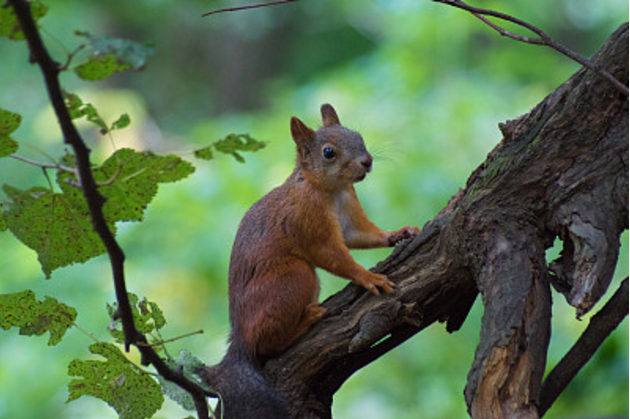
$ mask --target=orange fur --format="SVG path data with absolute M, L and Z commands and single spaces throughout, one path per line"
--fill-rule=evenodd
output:
M 362 180 L 371 169 L 372 159 L 366 149 L 360 135 L 341 126 L 336 113 L 330 105 L 322 105 L 324 127 L 315 133 L 296 118 L 291 119 L 291 132 L 297 147 L 297 161 L 295 170 L 283 185 L 275 189 L 252 206 L 241 222 L 231 255 L 229 281 L 231 334 L 232 344 L 245 349 L 251 362 L 258 365 L 266 359 L 284 351 L 322 317 L 325 310 L 318 304 L 319 284 L 314 268 L 319 267 L 341 277 L 348 279 L 378 295 L 380 290 L 390 294 L 395 286 L 383 275 L 372 273 L 355 262 L 348 249 L 392 246 L 398 241 L 416 234 L 419 229 L 406 227 L 394 232 L 383 231 L 368 220 L 357 198 L 353 183 Z

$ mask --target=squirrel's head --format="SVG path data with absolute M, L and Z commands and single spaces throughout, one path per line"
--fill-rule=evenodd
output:
M 302 121 L 295 117 L 291 118 L 291 134 L 297 146 L 297 164 L 309 181 L 314 182 L 328 189 L 342 188 L 350 184 L 363 180 L 372 167 L 372 157 L 367 150 L 360 134 L 341 126 L 337 113 L 331 105 L 325 104 L 320 107 L 324 126 L 316 132 L 305 125 Z

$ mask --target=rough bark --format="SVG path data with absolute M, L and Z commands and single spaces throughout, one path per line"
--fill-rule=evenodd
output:
M 286 399 L 295 418 L 331 418 L 332 396 L 350 375 L 436 321 L 446 322 L 447 331 L 458 330 L 479 293 L 484 305 L 481 336 L 464 395 L 472 418 L 536 418 L 550 332 L 551 300 L 550 284 L 563 293 L 581 317 L 605 294 L 617 261 L 620 234 L 628 225 L 628 101 L 614 86 L 583 68 L 527 114 L 499 126 L 504 138 L 440 214 L 426 224 L 418 237 L 397 247 L 391 256 L 376 267 L 374 271 L 386 274 L 399 286 L 394 294 L 376 297 L 352 285 L 325 301 L 327 314 L 312 330 L 283 355 L 265 364 L 264 375 Z M 621 26 L 593 58 L 594 62 L 625 83 L 628 79 L 628 24 Z M 545 251 L 558 236 L 563 242 L 562 256 L 547 267 Z

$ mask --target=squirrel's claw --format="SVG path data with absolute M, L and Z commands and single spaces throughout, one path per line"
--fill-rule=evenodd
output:
M 357 282 L 373 294 L 379 297 L 380 293 L 379 288 L 383 290 L 385 293 L 389 294 L 393 292 L 395 288 L 395 284 L 388 279 L 385 275 L 376 274 L 372 274 L 369 278 L 364 281 L 355 281 Z
M 388 239 L 389 246 L 394 246 L 400 241 L 414 237 L 420 233 L 420 228 L 416 227 L 405 226 L 405 227 L 391 233 Z

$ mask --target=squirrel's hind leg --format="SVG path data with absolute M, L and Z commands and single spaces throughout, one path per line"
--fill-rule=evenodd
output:
M 259 360 L 275 356 L 285 351 L 297 338 L 303 334 L 317 321 L 323 316 L 325 310 L 317 301 L 319 289 L 319 282 L 314 271 L 309 265 L 300 263 L 292 266 L 283 272 L 278 272 L 265 278 L 260 278 L 254 283 L 263 285 L 251 291 L 247 306 L 243 311 L 250 314 L 242 317 L 244 337 L 246 344 Z

